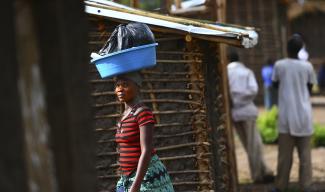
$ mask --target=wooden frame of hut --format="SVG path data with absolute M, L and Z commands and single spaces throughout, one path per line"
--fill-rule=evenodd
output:
M 148 24 L 154 33 L 159 45 L 157 49 L 157 66 L 151 69 L 143 70 L 144 84 L 141 89 L 143 102 L 153 109 L 157 123 L 155 133 L 155 145 L 158 154 L 170 173 L 176 191 L 236 191 L 237 180 L 232 131 L 230 124 L 227 85 L 226 68 L 219 44 L 223 43 L 240 47 L 253 47 L 257 42 L 257 36 L 253 28 L 242 28 L 224 25 L 220 25 L 161 15 L 142 11 L 123 6 L 110 1 L 94 0 L 87 0 L 85 9 L 88 14 L 90 28 L 89 37 L 90 52 L 98 51 L 107 39 L 110 33 L 118 24 L 136 21 Z M 123 107 L 116 101 L 113 90 L 114 84 L 112 79 L 101 79 L 93 64 L 90 64 L 90 80 L 92 91 L 96 134 L 97 140 L 97 162 L 96 166 L 99 182 L 97 191 L 110 191 L 114 186 L 118 178 L 117 169 L 118 168 L 116 147 L 114 136 L 116 129 L 115 124 Z

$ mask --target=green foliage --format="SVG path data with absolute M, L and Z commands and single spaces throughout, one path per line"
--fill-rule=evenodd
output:
M 159 9 L 161 6 L 161 1 L 159 0 L 141 0 L 140 3 L 140 8 L 144 10 L 153 11 L 151 10 Z
M 318 124 L 315 124 L 314 127 L 314 134 L 312 138 L 312 142 L 314 146 L 325 146 L 325 125 L 322 126 Z
M 273 106 L 271 110 L 269 111 L 263 112 L 265 113 L 260 114 L 257 120 L 257 125 L 261 135 L 262 139 L 264 143 L 269 144 L 273 143 L 277 140 L 278 136 L 277 123 L 278 110 L 276 106 Z
M 257 120 L 257 125 L 261 135 L 262 139 L 265 144 L 270 144 L 275 143 L 278 137 L 277 124 L 278 111 L 277 107 L 273 106 L 271 110 L 260 114 Z M 317 147 L 320 146 L 325 146 L 325 125 L 314 124 L 314 133 L 312 137 L 312 142 L 313 146 Z
M 161 6 L 161 1 L 159 0 L 139 0 L 139 8 L 145 10 L 151 11 L 157 9 L 159 9 L 162 5 Z M 131 2 L 130 0 L 117 0 L 119 1 L 115 1 L 115 2 L 129 6 L 130 6 Z

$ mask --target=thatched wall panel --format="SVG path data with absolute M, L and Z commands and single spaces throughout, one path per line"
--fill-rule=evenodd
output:
M 222 89 L 216 85 L 221 83 L 220 72 L 216 69 L 218 53 L 212 50 L 216 48 L 211 46 L 212 54 L 206 54 L 207 48 L 202 48 L 201 41 L 186 42 L 184 38 L 172 38 L 174 34 L 154 32 L 159 45 L 157 51 L 158 63 L 156 67 L 142 71 L 144 82 L 141 90 L 142 98 L 147 105 L 153 110 L 157 123 L 155 130 L 155 145 L 157 152 L 169 171 L 175 187 L 176 191 L 205 191 L 214 189 L 214 182 L 221 184 L 219 189 L 226 189 L 224 182 L 228 173 L 225 170 L 228 155 L 223 152 L 227 147 L 222 138 L 224 134 L 224 123 L 222 106 L 219 102 Z M 114 141 L 115 126 L 123 107 L 117 102 L 113 92 L 114 82 L 110 79 L 100 79 L 94 67 L 90 65 L 90 82 L 92 89 L 93 106 L 95 122 L 95 129 L 97 138 L 97 162 L 96 167 L 98 175 L 98 191 L 108 191 L 113 188 L 118 178 L 116 145 Z M 91 29 L 89 37 L 90 51 L 97 51 L 101 47 L 116 23 L 92 19 L 90 23 Z M 207 96 L 207 88 L 213 91 L 209 91 L 214 98 Z M 225 162 L 212 162 L 220 159 Z M 208 42 L 202 44 L 207 47 Z M 216 159 L 216 155 L 223 156 Z M 213 83 L 208 81 L 214 78 Z M 209 72 L 213 68 L 212 73 Z

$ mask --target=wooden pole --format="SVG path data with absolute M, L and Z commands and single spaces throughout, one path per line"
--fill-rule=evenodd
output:
M 53 163 L 52 152 L 49 148 L 49 129 L 46 110 L 45 95 L 42 79 L 40 74 L 38 41 L 36 36 L 31 7 L 31 5 L 28 1 L 22 0 L 16 0 L 16 19 L 17 53 L 20 71 L 19 69 L 19 87 L 23 119 L 23 125 L 25 132 L 25 148 L 26 152 L 25 156 L 28 173 L 28 181 L 34 185 L 29 185 L 30 191 L 34 191 L 36 187 L 40 191 L 55 192 L 56 177 L 53 171 L 54 167 Z
M 182 8 L 181 4 L 181 0 L 174 0 L 176 8 L 177 9 L 181 9 Z
M 230 185 L 231 191 L 235 192 L 236 190 L 237 192 L 238 179 L 237 168 L 235 151 L 234 138 L 231 120 L 230 98 L 228 85 L 227 66 L 228 63 L 227 58 L 227 49 L 226 45 L 220 43 L 219 48 L 220 60 L 220 64 L 216 67 L 221 66 L 221 70 L 222 79 L 224 83 L 222 86 L 224 94 L 224 104 L 226 116 L 226 127 L 228 147 L 229 148 L 228 157 L 229 162 L 230 166 L 230 172 L 233 177 L 231 177 Z M 218 22 L 226 22 L 226 0 L 216 0 L 217 6 L 217 12 Z
M 83 2 L 78 0 L 62 1 L 57 0 L 51 1 L 39 1 L 33 0 L 32 3 L 37 37 L 39 41 L 40 59 L 40 67 L 46 93 L 45 97 L 50 131 L 50 147 L 53 151 L 54 166 L 57 179 L 57 191 L 64 192 L 88 192 L 96 190 L 95 153 L 95 147 L 94 132 L 92 126 L 92 117 L 90 105 L 90 95 L 88 79 L 89 56 L 87 42 L 87 25 Z
M 139 8 L 139 0 L 130 0 L 130 6 L 134 8 Z
M 0 144 L 0 152 L 1 156 L 0 161 L 0 192 L 22 192 L 28 191 L 28 182 L 24 151 L 24 133 L 22 119 L 22 112 L 20 104 L 20 99 L 18 89 L 18 81 L 19 69 L 17 61 L 16 49 L 15 40 L 16 42 L 15 31 L 15 14 L 14 9 L 15 1 L 3 1 L 1 4 L 2 11 L 0 13 L 0 21 L 3 26 L 0 32 L 1 41 L 0 48 L 1 59 L 0 82 L 0 121 L 1 125 Z
M 192 127 L 194 132 L 196 132 L 195 136 L 196 142 L 208 142 L 208 128 L 207 124 L 193 124 Z M 205 110 L 204 93 L 204 89 L 196 84 L 194 82 L 191 88 L 193 90 L 197 90 L 201 92 L 201 94 L 190 95 L 194 101 L 199 101 L 204 102 L 200 105 L 190 105 L 189 107 L 193 110 Z M 196 65 L 193 63 L 189 63 L 189 70 L 191 82 L 193 82 L 198 78 L 203 77 L 202 66 L 200 65 Z M 199 171 L 206 170 L 210 170 L 211 164 L 208 158 L 202 159 L 204 158 L 197 158 L 197 166 Z M 186 42 L 186 51 L 195 51 L 196 47 L 196 41 L 190 40 Z M 212 181 L 211 174 L 198 174 L 200 182 L 208 181 Z M 208 152 L 207 148 L 203 146 L 197 146 L 195 149 L 197 156 Z M 202 120 L 202 116 L 197 114 L 193 114 L 192 118 L 193 122 L 195 121 L 203 121 L 203 122 L 207 119 L 205 118 Z M 211 186 L 203 185 L 198 185 L 198 191 L 207 191 L 211 190 Z M 192 55 L 186 55 L 185 58 L 186 59 L 195 61 L 201 59 Z

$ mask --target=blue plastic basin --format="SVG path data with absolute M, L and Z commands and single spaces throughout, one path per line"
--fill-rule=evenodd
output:
M 159 43 L 155 43 L 131 48 L 105 55 L 105 56 L 91 60 L 91 63 L 94 63 L 102 79 L 103 78 L 110 77 L 125 73 L 142 69 L 155 66 L 156 64 L 156 47 Z

